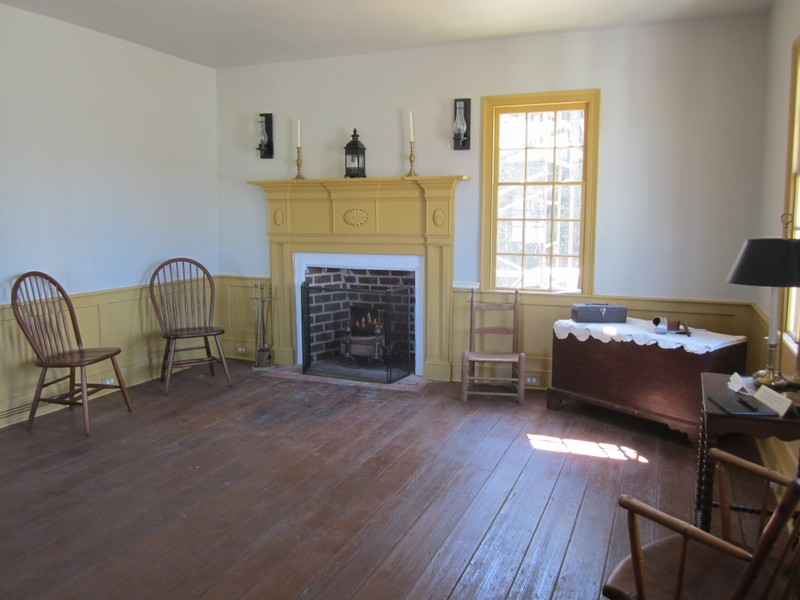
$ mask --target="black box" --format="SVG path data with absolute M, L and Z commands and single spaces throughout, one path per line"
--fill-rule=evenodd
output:
M 573 321 L 583 323 L 625 323 L 627 319 L 627 308 L 621 305 L 602 303 L 578 303 L 572 304 L 571 313 L 571 317 Z

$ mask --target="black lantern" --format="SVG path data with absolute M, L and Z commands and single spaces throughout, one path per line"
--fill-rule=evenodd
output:
M 345 152 L 345 178 L 366 178 L 365 165 L 365 146 L 359 140 L 359 136 L 354 128 L 351 141 L 347 143 L 344 148 Z

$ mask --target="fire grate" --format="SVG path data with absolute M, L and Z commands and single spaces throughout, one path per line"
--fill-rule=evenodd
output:
M 413 289 L 407 286 L 382 286 L 341 283 L 330 285 L 312 285 L 307 282 L 301 285 L 301 298 L 303 349 L 302 372 L 310 374 L 372 382 L 392 383 L 413 373 L 414 342 L 412 325 L 413 311 Z

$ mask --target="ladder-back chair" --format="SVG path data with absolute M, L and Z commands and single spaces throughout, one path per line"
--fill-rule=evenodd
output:
M 519 290 L 515 291 L 513 303 L 507 302 L 481 302 L 476 300 L 474 290 L 471 291 L 470 306 L 469 350 L 462 354 L 461 369 L 461 399 L 466 402 L 469 395 L 511 396 L 521 405 L 525 395 L 525 353 L 519 351 L 519 331 L 520 315 Z M 488 336 L 505 338 L 505 351 L 479 350 L 479 346 L 487 348 Z M 498 371 L 498 366 L 506 371 L 510 371 L 507 375 Z
M 715 535 L 662 512 L 630 496 L 620 496 L 619 505 L 628 511 L 628 524 L 631 554 L 615 568 L 602 590 L 605 597 L 614 600 L 651 600 L 672 599 L 695 600 L 784 599 L 798 597 L 795 580 L 800 559 L 797 541 L 800 524 L 796 512 L 800 495 L 800 479 L 795 480 L 713 447 L 708 455 L 716 464 L 721 522 L 721 535 Z M 741 508 L 733 505 L 731 473 L 737 469 L 741 475 L 758 478 L 761 486 L 761 502 L 758 508 Z M 639 517 L 647 519 L 675 533 L 642 545 Z M 755 540 L 748 543 L 732 533 L 737 528 L 752 535 Z M 741 518 L 733 519 L 734 510 Z
M 11 301 L 13 314 L 36 355 L 35 364 L 41 369 L 26 427 L 31 429 L 40 402 L 82 407 L 85 435 L 90 434 L 88 397 L 103 390 L 117 389 L 121 391 L 128 410 L 132 410 L 129 395 L 116 357 L 122 350 L 117 347 L 84 347 L 73 303 L 63 287 L 51 276 L 39 271 L 31 271 L 20 276 L 12 286 Z M 88 382 L 87 377 L 87 367 L 110 359 L 116 378 L 117 384 Z M 68 369 L 68 374 L 46 381 L 49 369 Z M 68 383 L 53 389 L 53 396 L 42 396 L 45 389 L 62 382 Z M 81 376 L 76 377 L 77 370 Z
M 161 381 L 165 381 L 164 394 L 168 394 L 172 372 L 175 368 L 207 364 L 213 377 L 215 362 L 222 366 L 229 386 L 233 386 L 219 336 L 224 333 L 224 329 L 214 325 L 215 285 L 209 271 L 197 261 L 189 258 L 174 258 L 164 262 L 157 267 L 151 277 L 149 287 L 150 295 L 162 335 L 166 341 L 161 370 Z M 204 356 L 194 356 L 178 360 L 175 354 L 204 350 Z M 203 345 L 178 347 L 178 341 L 202 339 Z M 208 339 L 214 338 L 218 356 L 213 356 Z

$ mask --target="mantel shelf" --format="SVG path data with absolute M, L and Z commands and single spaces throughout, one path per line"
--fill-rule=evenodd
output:
M 387 184 L 395 184 L 405 182 L 415 182 L 419 184 L 430 183 L 442 183 L 451 182 L 455 183 L 468 180 L 470 176 L 462 175 L 445 175 L 443 176 L 414 176 L 392 177 L 346 178 L 300 179 L 274 180 L 250 180 L 246 183 L 260 186 L 285 185 L 289 184 L 298 186 L 311 185 L 340 185 L 367 186 Z

